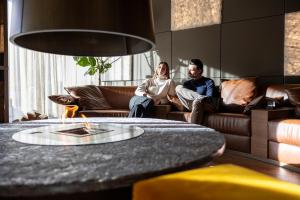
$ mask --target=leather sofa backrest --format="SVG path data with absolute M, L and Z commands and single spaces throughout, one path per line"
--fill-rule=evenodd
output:
M 137 87 L 135 86 L 99 86 L 100 89 L 107 101 L 113 108 L 126 109 L 130 108 L 129 107 L 129 102 L 132 96 L 134 96 L 134 93 Z
M 291 106 L 289 100 L 288 101 L 288 96 L 285 90 L 286 89 L 298 87 L 300 87 L 300 84 L 278 84 L 274 85 L 269 85 L 266 89 L 266 94 L 265 92 L 266 97 L 275 98 L 279 98 L 283 97 L 284 103 L 287 106 Z
M 275 98 L 285 97 L 284 98 L 285 102 L 286 101 L 288 100 L 288 96 L 286 92 L 285 93 L 285 89 L 291 88 L 300 87 L 300 84 L 277 84 L 275 85 L 269 85 L 266 90 L 266 97 Z

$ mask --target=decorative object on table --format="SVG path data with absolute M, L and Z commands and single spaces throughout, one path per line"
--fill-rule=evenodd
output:
M 11 137 L 17 141 L 22 143 L 42 145 L 79 145 L 96 144 L 114 142 L 130 139 L 139 136 L 144 133 L 144 129 L 134 126 L 117 124 L 99 123 L 98 124 L 85 122 L 83 123 L 65 124 L 61 124 L 41 127 L 24 130 L 16 133 Z

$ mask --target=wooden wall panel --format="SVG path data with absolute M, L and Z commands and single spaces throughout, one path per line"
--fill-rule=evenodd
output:
M 287 13 L 300 11 L 300 0 L 285 0 L 285 12 Z
M 266 76 L 283 76 L 283 57 L 284 53 L 283 49 L 284 33 L 284 15 L 271 17 L 260 19 L 243 21 L 232 23 L 222 24 L 221 49 L 221 61 L 222 77 L 229 77 Z
M 220 25 L 215 25 L 211 26 L 172 32 L 172 64 L 175 68 L 177 72 L 175 78 L 181 78 L 187 76 L 181 72 L 186 71 L 186 68 L 189 60 L 193 58 L 197 58 L 201 59 L 206 66 L 204 69 L 204 75 L 211 77 L 220 77 Z
M 223 17 L 222 15 L 223 22 L 228 22 L 237 21 L 256 18 L 271 16 L 282 14 L 284 13 L 284 0 L 224 0 L 223 3 Z
M 171 67 L 172 66 L 171 51 L 171 33 L 170 31 L 168 32 L 160 33 L 156 34 L 156 49 L 157 53 L 160 58 L 160 61 L 164 61 L 168 63 Z

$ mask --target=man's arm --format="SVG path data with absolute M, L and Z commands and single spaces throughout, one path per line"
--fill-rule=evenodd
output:
M 213 97 L 214 89 L 215 85 L 213 80 L 209 79 L 206 81 L 207 90 L 206 91 L 206 96 L 211 97 Z

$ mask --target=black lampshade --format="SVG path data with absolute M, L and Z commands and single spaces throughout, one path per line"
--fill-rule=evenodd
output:
M 154 48 L 155 44 L 151 0 L 12 0 L 12 24 L 10 41 L 22 47 L 43 52 L 67 55 L 80 56 L 117 56 L 135 54 L 145 52 Z

